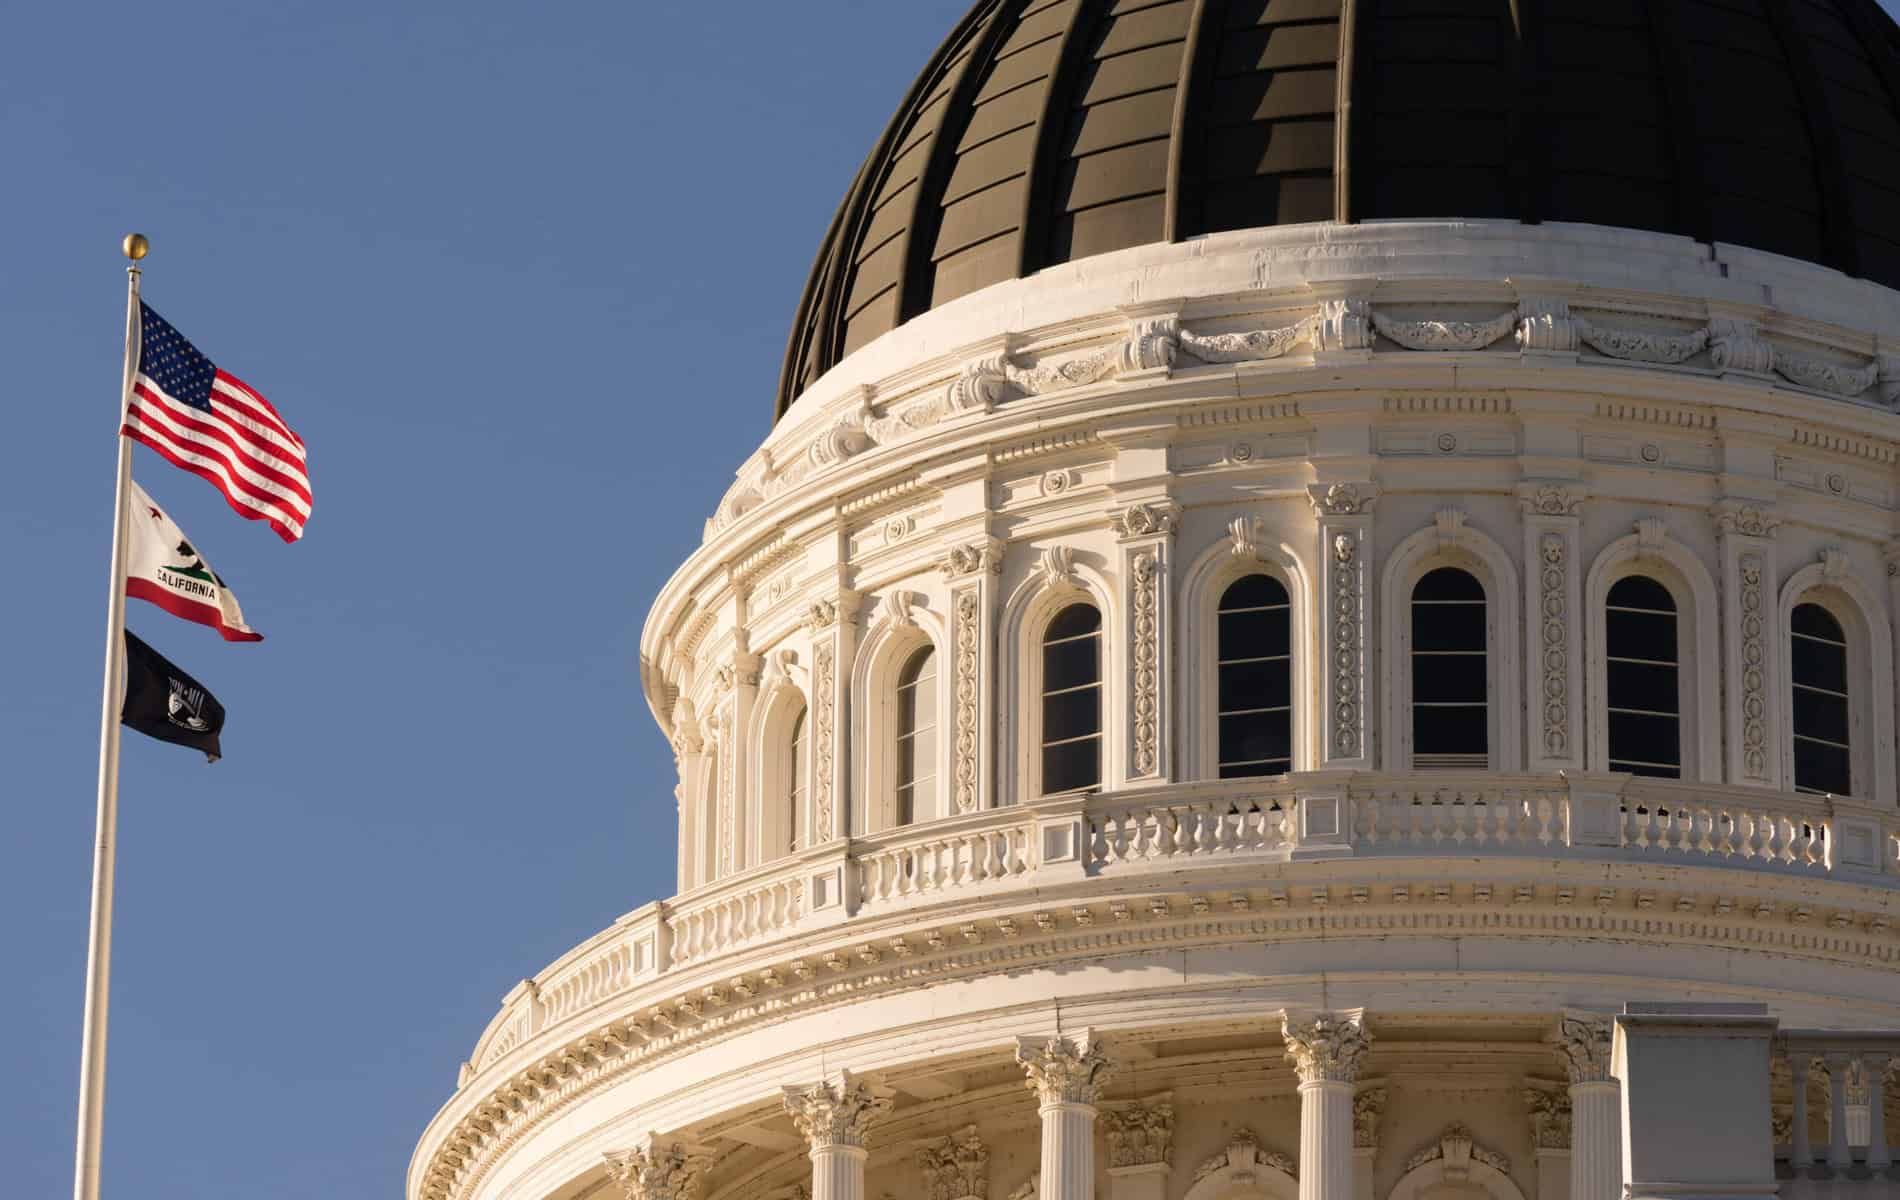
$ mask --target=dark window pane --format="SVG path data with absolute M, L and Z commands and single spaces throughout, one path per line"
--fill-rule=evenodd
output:
M 1219 768 L 1219 778 L 1233 778 L 1256 777 L 1284 774 L 1289 769 L 1285 763 L 1258 762 L 1247 762 L 1243 763 L 1223 763 Z
M 1848 742 L 1848 705 L 1842 698 L 1797 687 L 1793 693 L 1793 732 L 1798 737 L 1809 737 L 1844 744 Z
M 1219 619 L 1218 654 L 1221 659 L 1258 657 L 1288 653 L 1290 638 L 1290 610 L 1282 608 L 1274 610 L 1220 614 Z
M 1044 691 L 1051 691 L 1098 682 L 1100 678 L 1099 653 L 1099 635 L 1044 646 L 1044 673 L 1042 685 Z
M 1847 692 L 1847 655 L 1844 647 L 1796 636 L 1791 639 L 1792 679 L 1796 684 L 1841 693 Z
M 1608 591 L 1607 602 L 1610 606 L 1649 609 L 1672 613 L 1677 611 L 1673 595 L 1659 582 L 1647 576 L 1633 575 L 1620 580 Z
M 908 785 L 916 780 L 919 748 L 913 738 L 900 738 L 897 744 L 897 779 L 900 785 Z
M 1044 697 L 1042 738 L 1046 743 L 1100 732 L 1100 688 L 1092 687 L 1073 691 L 1054 694 Z
M 1467 572 L 1456 568 L 1445 567 L 1436 569 L 1423 576 L 1414 587 L 1413 600 L 1461 600 L 1483 602 L 1485 597 L 1482 587 L 1475 578 Z
M 1087 740 L 1043 747 L 1043 793 L 1052 793 L 1096 785 L 1099 780 L 1099 739 Z
M 1610 661 L 1606 667 L 1608 707 L 1615 709 L 1636 709 L 1652 712 L 1677 713 L 1679 700 L 1677 668 Z
M 1677 718 L 1661 717 L 1612 712 L 1608 716 L 1608 737 L 1609 755 L 1612 760 L 1657 764 L 1673 768 L 1680 764 L 1680 733 Z
M 1791 628 L 1793 633 L 1843 643 L 1845 638 L 1840 624 L 1828 610 L 1819 604 L 1797 604 L 1791 615 Z
M 1062 610 L 1051 622 L 1044 636 L 1046 641 L 1067 638 L 1098 630 L 1101 623 L 1100 613 L 1090 604 L 1073 604 Z
M 1488 750 L 1488 712 L 1484 706 L 1451 708 L 1414 707 L 1414 754 L 1485 754 Z
M 1457 654 L 1449 655 L 1415 656 L 1413 660 L 1413 699 L 1417 702 L 1473 702 L 1481 704 L 1488 700 L 1488 683 L 1486 669 L 1486 656 L 1482 654 Z
M 1842 749 L 1804 740 L 1798 736 L 1794 742 L 1796 788 L 1808 791 L 1829 792 L 1843 795 L 1852 794 L 1849 753 Z
M 898 686 L 903 687 L 915 684 L 928 678 L 934 678 L 934 648 L 926 647 L 916 651 L 905 664 L 898 677 Z
M 1676 662 L 1678 653 L 1676 620 L 1673 616 L 1628 612 L 1611 609 L 1606 612 L 1606 648 L 1609 656 L 1667 662 Z
M 1221 665 L 1218 672 L 1219 710 L 1226 711 L 1284 706 L 1290 703 L 1290 664 L 1285 660 Z
M 1681 778 L 1680 765 L 1664 765 L 1630 761 L 1623 761 L 1612 757 L 1609 761 L 1609 770 L 1617 772 L 1625 772 L 1640 776 L 1676 779 Z
M 1413 649 L 1418 650 L 1480 651 L 1486 650 L 1486 609 L 1484 605 L 1464 604 L 1415 604 L 1412 609 Z
M 1248 762 L 1265 759 L 1284 759 L 1290 756 L 1291 736 L 1290 714 L 1279 713 L 1221 717 L 1219 725 L 1219 758 L 1222 763 Z
M 1219 605 L 1220 609 L 1250 608 L 1288 604 L 1288 598 L 1285 588 L 1277 579 L 1263 575 L 1250 575 L 1231 584 L 1223 593 Z

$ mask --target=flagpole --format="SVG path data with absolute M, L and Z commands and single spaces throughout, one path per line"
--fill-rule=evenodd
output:
M 74 1192 L 75 1200 L 97 1200 L 99 1194 L 115 866 L 122 678 L 125 654 L 125 594 L 127 570 L 127 499 L 131 477 L 132 441 L 115 429 L 118 453 L 101 721 L 97 817 L 81 1061 Z M 137 368 L 141 321 L 139 295 L 141 271 L 138 264 L 150 248 L 144 235 L 132 234 L 124 238 L 123 251 L 130 261 L 120 419 L 121 427 L 130 404 Z

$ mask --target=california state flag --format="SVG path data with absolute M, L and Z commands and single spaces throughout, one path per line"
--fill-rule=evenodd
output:
M 215 628 L 227 641 L 261 641 L 263 636 L 246 625 L 236 598 L 182 532 L 134 481 L 129 510 L 127 596 L 146 600 L 179 617 Z

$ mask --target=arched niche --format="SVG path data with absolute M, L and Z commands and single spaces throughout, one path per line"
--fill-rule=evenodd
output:
M 888 593 L 879 605 L 877 617 L 858 649 L 851 682 L 854 764 L 857 774 L 850 828 L 857 837 L 897 827 L 897 691 L 900 672 L 915 655 L 927 648 L 935 653 L 933 693 L 937 726 L 936 749 L 928 766 L 938 782 L 933 808 L 912 814 L 919 823 L 952 815 L 948 799 L 953 743 L 943 724 L 953 705 L 953 676 L 947 665 L 948 634 L 941 618 L 927 609 L 923 593 L 898 589 Z
M 1000 804 L 1024 803 L 1041 797 L 1042 638 L 1051 621 L 1070 604 L 1085 603 L 1095 606 L 1101 615 L 1101 790 L 1109 790 L 1121 783 L 1118 766 L 1122 761 L 1123 689 L 1118 683 L 1124 676 L 1126 651 L 1114 633 L 1123 627 L 1113 581 L 1094 566 L 1083 562 L 1065 545 L 1042 548 L 1038 563 L 1016 587 L 1004 603 L 997 645 L 1003 648 L 997 725 L 1007 744 L 998 746 L 998 761 L 1014 765 L 999 778 Z
M 1389 1194 L 1388 1200 L 1525 1200 L 1522 1192 L 1508 1174 L 1508 1161 L 1477 1145 L 1468 1129 L 1457 1123 L 1445 1129 L 1438 1143 L 1417 1154 L 1407 1163 L 1408 1168 Z
M 1292 1161 L 1284 1156 L 1263 1149 L 1250 1131 L 1243 1129 L 1236 1132 L 1227 1149 L 1203 1162 L 1194 1174 L 1192 1183 L 1182 1200 L 1298 1200 L 1298 1185 Z

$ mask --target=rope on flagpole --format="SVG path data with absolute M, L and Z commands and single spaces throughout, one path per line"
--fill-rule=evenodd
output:
M 127 499 L 131 477 L 132 441 L 116 430 L 117 464 L 100 741 L 97 820 L 81 1059 L 74 1200 L 99 1200 L 114 885 L 121 715 L 125 650 L 125 596 L 127 569 Z M 150 247 L 144 235 L 133 233 L 124 238 L 123 251 L 129 261 L 125 349 L 119 422 L 121 429 L 131 401 L 139 357 L 141 261 Z

